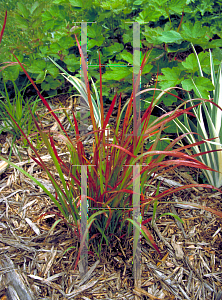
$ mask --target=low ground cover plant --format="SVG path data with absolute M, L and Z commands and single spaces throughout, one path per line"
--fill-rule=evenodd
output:
M 100 86 L 99 93 L 100 107 L 99 114 L 100 124 L 96 119 L 87 76 L 87 68 L 84 59 L 82 59 L 83 68 L 92 125 L 93 144 L 90 156 L 88 156 L 79 131 L 78 122 L 74 113 L 72 114 L 73 120 L 67 115 L 71 128 L 75 131 L 76 136 L 74 141 L 70 139 L 69 134 L 65 129 L 42 95 L 18 58 L 14 55 L 16 60 L 35 88 L 38 95 L 53 117 L 58 123 L 60 130 L 56 132 L 45 131 L 32 114 L 33 120 L 46 148 L 49 153 L 58 177 L 49 169 L 41 158 L 27 135 L 9 112 L 11 118 L 33 151 L 32 159 L 46 172 L 55 190 L 55 194 L 49 192 L 45 186 L 21 168 L 0 156 L 2 160 L 6 161 L 37 183 L 51 199 L 58 209 L 57 213 L 66 223 L 75 236 L 80 239 L 81 235 L 80 212 L 83 199 L 81 195 L 81 182 L 83 166 L 86 166 L 87 184 L 88 218 L 83 238 L 79 242 L 79 250 L 76 265 L 88 234 L 90 234 L 89 245 L 98 255 L 103 250 L 104 244 L 108 246 L 116 236 L 126 239 L 132 235 L 133 225 L 140 231 L 150 244 L 160 254 L 159 250 L 148 229 L 144 224 L 148 221 L 143 217 L 151 205 L 157 205 L 158 201 L 168 195 L 189 187 L 200 186 L 208 188 L 215 188 L 211 185 L 189 185 L 174 189 L 170 189 L 160 193 L 157 186 L 149 197 L 145 197 L 148 186 L 152 186 L 156 176 L 166 174 L 168 170 L 182 166 L 186 166 L 208 170 L 212 169 L 196 159 L 193 155 L 184 154 L 184 149 L 193 147 L 194 144 L 173 149 L 177 142 L 188 134 L 183 134 L 173 141 L 162 151 L 155 150 L 161 138 L 161 132 L 169 122 L 184 114 L 190 114 L 193 107 L 198 107 L 199 103 L 187 108 L 182 109 L 183 104 L 173 111 L 164 115 L 150 123 L 150 118 L 155 100 L 152 101 L 142 116 L 140 127 L 138 122 L 132 131 L 133 113 L 133 91 L 129 100 L 125 105 L 126 111 L 122 126 L 120 126 L 121 115 L 123 111 L 121 107 L 121 96 L 115 95 L 106 116 L 104 112 L 103 104 L 101 60 L 99 56 L 100 76 Z M 132 220 L 134 190 L 133 185 L 139 176 L 140 182 L 140 189 L 139 194 L 141 201 L 141 213 L 142 219 Z M 59 138 L 67 146 L 69 153 L 69 163 L 62 160 L 58 154 L 55 144 L 55 138 Z M 107 127 L 118 98 L 118 111 L 115 126 L 109 133 Z M 144 145 L 149 137 L 156 134 L 156 141 L 151 144 L 147 151 L 144 150 Z M 141 66 L 141 73 L 148 59 L 148 55 L 145 55 Z M 139 168 L 139 173 L 135 176 L 133 170 L 134 165 Z M 81 57 L 83 57 L 83 53 L 77 38 L 76 39 Z M 205 207 L 206 209 L 222 217 L 221 213 Z M 136 91 L 140 82 L 138 76 L 135 87 Z M 198 141 L 194 145 L 201 145 L 205 141 Z M 165 160 L 166 156 L 173 159 Z M 1 31 L 0 39 L 4 31 Z M 139 135 L 137 130 L 141 130 Z M 195 206 L 203 208 L 201 205 Z

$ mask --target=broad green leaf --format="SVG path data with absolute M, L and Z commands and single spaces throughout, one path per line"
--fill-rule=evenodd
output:
M 206 74 L 210 74 L 211 72 L 210 64 L 209 53 L 207 52 L 202 52 L 198 54 L 198 56 L 202 69 Z
M 124 49 L 122 53 L 120 53 L 120 57 L 124 60 L 133 65 L 133 55 L 129 52 L 125 50 Z
M 59 9 L 57 13 L 58 20 L 59 19 L 61 19 L 57 21 L 59 21 L 62 20 L 63 22 L 59 23 L 62 25 L 59 27 L 64 27 L 64 21 L 65 21 L 68 17 L 66 13 L 66 10 L 60 9 Z
M 209 46 L 212 48 L 221 47 L 222 47 L 222 40 L 221 39 L 218 39 L 211 41 Z
M 30 9 L 31 15 L 33 13 L 35 9 L 39 6 L 39 2 L 35 1 L 34 0 L 33 4 Z
M 48 80 L 48 82 L 44 81 L 43 83 L 42 81 L 41 88 L 44 90 L 57 89 L 60 85 L 61 87 L 61 82 L 58 80 Z
M 109 47 L 106 48 L 106 52 L 107 51 L 113 54 L 118 53 L 122 51 L 124 47 L 123 45 L 118 43 L 115 43 Z
M 53 19 L 49 20 L 48 19 L 44 25 L 44 31 L 48 31 L 49 29 L 52 30 L 54 28 L 55 20 Z
M 2 71 L 2 74 L 5 81 L 12 80 L 10 81 L 14 81 L 18 78 L 19 74 L 19 69 L 20 69 L 19 65 L 14 65 L 16 66 L 12 66 L 8 67 Z
M 139 17 L 136 18 L 135 21 L 141 23 L 141 24 L 146 23 L 151 21 L 154 22 L 158 20 L 159 20 L 160 16 L 162 15 L 160 11 L 157 11 L 154 7 L 150 7 L 144 10 L 140 13 L 139 12 Z
M 32 28 L 34 29 L 39 28 L 40 25 L 41 27 L 42 22 L 41 18 L 40 18 L 36 19 L 36 20 L 32 22 Z
M 153 7 L 155 10 L 156 11 L 160 13 L 160 15 L 165 17 L 166 19 L 169 15 L 168 14 L 168 9 L 169 11 L 168 7 L 167 0 L 154 0 L 151 2 L 149 2 L 149 5 Z
M 185 90 L 190 91 L 193 89 L 194 89 L 194 85 L 191 79 L 189 78 L 190 79 L 186 79 L 181 82 L 182 84 L 182 86 Z
M 107 11 L 100 13 L 100 15 L 98 17 L 97 22 L 101 22 L 100 23 L 107 19 L 109 19 L 113 15 L 111 11 L 107 12 L 109 11 Z
M 36 6 L 33 7 L 34 9 L 32 13 L 32 17 L 36 17 L 41 16 L 41 14 L 45 5 L 44 3 L 40 4 L 39 5 L 35 7 Z M 34 2 L 37 3 L 39 2 Z
M 74 41 L 72 37 L 68 36 L 65 36 L 61 38 L 60 39 L 58 42 L 60 46 L 60 50 L 63 49 L 67 49 L 73 46 L 74 45 Z
M 186 70 L 187 69 L 191 74 L 191 70 L 193 74 L 194 73 L 198 71 L 199 71 L 199 67 L 196 55 L 193 54 L 195 53 L 191 53 L 186 59 L 186 61 L 182 62 L 182 64 Z M 198 54 L 198 58 L 200 63 L 201 69 L 208 74 L 210 74 L 211 70 L 210 71 L 210 66 L 209 53 L 207 52 L 202 52 Z
M 59 71 L 57 67 L 51 63 L 49 62 L 48 61 L 46 68 L 49 73 L 50 74 L 51 74 L 53 78 L 55 78 L 59 75 Z
M 61 49 L 60 45 L 58 43 L 54 43 L 50 45 L 50 51 L 53 53 L 58 53 Z
M 149 61 L 151 61 L 156 60 L 154 61 L 161 59 L 161 57 L 163 57 L 165 53 L 165 50 L 153 48 L 149 56 Z
M 92 24 L 92 26 L 90 26 L 87 28 L 87 32 L 88 36 L 92 38 L 96 38 L 100 35 L 102 34 L 102 27 L 101 27 L 96 24 Z
M 194 54 L 194 53 L 190 54 L 186 59 L 186 60 L 182 62 L 182 65 L 188 70 L 193 72 L 191 73 L 193 73 L 197 72 L 199 68 L 198 67 L 197 59 L 196 58 Z
M 137 0 L 133 2 L 133 5 L 139 5 L 143 4 L 144 0 Z
M 40 46 L 39 49 L 40 50 L 42 54 L 46 55 L 47 54 L 49 49 L 48 46 Z
M 80 59 L 73 54 L 66 56 L 64 60 L 65 64 L 66 62 L 67 68 L 68 70 L 72 72 L 75 72 L 78 68 L 79 70 L 80 64 Z
M 181 33 L 175 32 L 177 31 L 169 30 L 171 31 L 166 31 L 165 33 L 165 30 L 162 34 L 162 36 L 158 37 L 158 40 L 163 43 L 175 43 L 179 44 L 181 43 L 183 39 L 180 34 Z
M 97 43 L 97 41 L 92 39 L 88 41 L 88 49 L 94 48 L 93 47 L 98 45 L 99 44 L 101 43 Z M 102 45 L 102 43 L 100 44 Z
M 52 89 L 56 89 L 61 86 L 62 83 L 58 80 L 57 80 L 52 81 L 54 82 L 50 81 L 50 88 Z
M 16 14 L 15 16 L 15 20 L 17 24 L 18 27 L 22 29 L 28 29 L 30 26 L 29 22 L 24 18 L 21 16 Z
M 103 8 L 103 9 L 107 10 L 111 10 L 112 12 L 116 14 L 120 14 L 122 11 L 126 9 L 126 1 L 124 0 L 120 0 L 118 1 L 114 0 L 111 0 L 107 1 L 99 2 L 102 4 L 100 4 Z
M 127 33 L 125 34 L 123 34 L 123 40 L 124 44 L 129 43 L 127 42 L 132 42 L 132 35 Z
M 83 7 L 83 3 L 82 0 L 69 0 L 70 4 L 74 7 Z
M 207 31 L 207 27 L 205 25 L 203 28 L 201 22 L 195 22 L 194 26 L 191 22 L 188 23 L 183 23 L 182 25 L 181 36 L 186 40 L 192 43 L 197 45 L 197 44 L 201 45 L 207 43 L 205 42 L 209 43 L 206 36 Z
M 146 99 L 142 99 L 141 102 L 141 108 L 143 111 L 147 109 L 149 106 L 153 98 L 153 95 L 147 93 L 146 95 Z M 151 116 L 152 118 L 152 115 Z M 151 121 L 150 122 L 151 124 Z
M 146 38 L 147 42 L 154 45 L 161 44 L 160 40 L 158 38 L 162 35 L 163 31 L 163 29 L 159 27 L 155 28 L 151 28 L 147 26 L 145 26 L 145 32 L 142 32 L 142 33 Z
M 97 37 L 97 39 L 92 39 L 88 41 L 88 49 L 90 49 L 94 47 L 95 46 L 100 47 L 103 43 L 105 39 L 104 37 L 100 35 L 100 36 Z
M 49 11 L 53 17 L 57 17 L 60 9 L 60 6 L 56 5 L 54 5 L 50 7 Z
M 196 77 L 193 79 L 186 79 L 181 82 L 184 89 L 188 91 L 194 90 L 195 93 L 197 97 L 206 98 L 207 100 L 209 93 L 208 91 L 210 91 L 214 90 L 214 87 L 210 80 L 208 78 L 200 77 Z
M 151 64 L 146 64 L 144 68 L 143 67 L 143 71 L 142 74 L 146 74 L 150 72 L 153 67 Z
M 162 81 L 160 83 L 162 89 L 170 88 L 168 87 L 173 87 L 179 84 L 183 79 L 180 75 L 181 71 L 176 67 L 171 68 L 173 69 L 167 68 L 165 68 L 161 69 L 161 72 L 165 75 L 161 75 L 157 78 Z
M 20 2 L 17 3 L 18 11 L 24 18 L 28 19 L 30 15 L 30 12 L 24 4 Z
M 130 72 L 129 68 L 125 67 L 116 67 L 115 70 L 110 70 L 106 72 L 103 76 L 104 79 L 107 80 L 120 80 L 126 77 L 131 74 L 131 70 Z
M 35 73 L 39 73 L 43 71 L 46 67 L 46 62 L 43 60 L 34 60 L 36 61 L 32 61 L 32 63 L 30 67 L 29 66 L 27 70 L 30 72 Z
M 195 12 L 201 12 L 201 15 L 204 16 L 205 12 L 209 13 L 213 12 L 212 4 L 213 6 L 213 4 L 211 0 L 204 0 L 206 1 L 202 1 L 198 4 L 196 10 L 195 8 Z
M 156 147 L 155 150 L 164 151 L 166 148 L 171 142 L 172 141 L 168 138 L 163 138 L 165 137 L 161 138 L 158 142 Z
M 59 31 L 55 31 L 53 34 L 53 40 L 59 43 L 59 40 L 63 37 L 68 37 L 67 32 L 66 32 L 63 30 L 57 30 Z M 63 22 L 57 21 L 56 20 L 55 25 L 60 27 L 63 26 L 62 23 Z
M 80 65 L 80 58 L 75 56 L 74 54 L 69 54 L 71 55 L 66 56 L 64 60 L 64 62 L 68 65 L 76 65 L 76 64 Z
M 45 21 L 52 20 L 52 16 L 50 12 L 48 11 L 44 11 L 46 12 L 42 13 L 42 21 L 44 22 Z
M 186 5 L 186 0 L 174 0 L 170 1 L 168 8 L 173 11 L 177 13 L 178 14 L 182 14 L 183 10 Z
M 101 3 L 101 7 L 105 10 L 112 10 L 118 7 L 117 2 L 116 0 L 116 3 L 112 3 L 115 1 L 110 0 L 110 1 L 108 0 L 106 1 L 105 1 Z

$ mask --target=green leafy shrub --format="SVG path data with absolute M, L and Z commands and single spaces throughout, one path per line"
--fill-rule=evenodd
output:
M 13 25 L 8 26 L 1 50 L 0 61 L 13 61 L 14 59 L 9 50 L 14 51 L 20 61 L 24 63 L 29 71 L 33 73 L 31 77 L 41 84 L 49 74 L 58 85 L 58 70 L 51 64 L 46 61 L 47 56 L 57 59 L 59 64 L 64 63 L 63 67 L 76 75 L 79 71 L 79 56 L 73 33 L 80 35 L 80 24 L 74 22 L 96 22 L 87 24 L 88 44 L 88 56 L 89 76 L 98 80 L 97 55 L 97 50 L 101 51 L 101 63 L 107 65 L 104 69 L 104 93 L 111 101 L 112 97 L 110 90 L 118 88 L 120 92 L 130 94 L 132 73 L 132 68 L 119 66 L 123 65 L 132 64 L 133 36 L 132 24 L 128 23 L 133 21 L 141 23 L 141 47 L 144 51 L 147 48 L 152 50 L 150 63 L 144 69 L 143 85 L 150 81 L 152 73 L 163 73 L 159 78 L 161 90 L 178 84 L 195 92 L 190 82 L 193 77 L 197 79 L 197 74 L 192 65 L 194 58 L 191 54 L 191 43 L 198 46 L 201 52 L 209 48 L 214 49 L 213 54 L 215 59 L 221 60 L 221 39 L 219 3 L 215 2 L 204 4 L 200 1 L 184 1 L 164 0 L 160 2 L 152 1 L 118 1 L 100 2 L 96 0 L 92 1 L 59 1 L 40 1 L 33 3 L 28 0 L 14 4 L 9 1 L 7 6 L 3 0 L 5 8 L 10 8 L 10 21 Z M 3 75 L 5 80 L 14 80 L 18 77 L 21 69 L 15 64 L 4 70 Z M 167 94 L 162 100 L 165 106 L 171 105 L 176 99 Z M 203 84 L 210 85 L 207 75 Z M 118 82 L 124 78 L 124 83 L 120 88 Z M 196 83 L 202 87 L 202 79 Z M 203 58 L 207 61 L 206 55 L 202 52 Z M 50 85 L 42 85 L 46 88 L 50 88 Z M 187 60 L 184 63 L 184 58 L 188 56 Z

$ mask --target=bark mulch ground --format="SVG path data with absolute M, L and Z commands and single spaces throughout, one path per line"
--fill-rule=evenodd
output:
M 181 191 L 163 200 L 167 203 L 159 203 L 157 211 L 157 217 L 166 212 L 172 212 L 183 220 L 183 224 L 168 215 L 162 216 L 151 226 L 147 223 L 148 227 L 162 254 L 162 258 L 153 250 L 145 239 L 141 237 L 141 281 L 135 284 L 132 269 L 132 253 L 133 239 L 122 240 L 117 237 L 109 247 L 105 246 L 100 256 L 89 252 L 88 271 L 84 276 L 80 276 L 79 266 L 74 270 L 75 263 L 78 252 L 78 241 L 73 238 L 70 231 L 63 222 L 53 225 L 60 218 L 56 214 L 56 208 L 46 194 L 35 184 L 14 168 L 10 167 L 5 171 L 2 161 L 0 179 L 0 299 L 18 299 L 22 300 L 43 299 L 149 299 L 153 300 L 162 299 L 191 299 L 211 299 L 218 300 L 222 299 L 222 219 L 207 211 L 195 208 L 192 204 L 199 204 L 222 212 L 222 198 L 221 193 L 205 189 L 194 188 Z M 32 174 L 49 189 L 53 192 L 53 188 L 47 177 L 34 162 L 30 160 L 25 149 L 19 148 L 22 159 L 19 158 L 15 149 L 13 149 L 12 161 Z M 167 178 L 157 178 L 156 183 L 162 181 L 161 190 L 194 182 L 194 176 L 188 175 L 197 172 L 183 167 L 167 173 Z M 10 136 L 2 136 L 0 141 L 2 155 L 7 158 L 10 147 Z M 49 157 L 43 148 L 41 152 L 42 159 L 50 166 L 51 162 Z M 58 150 L 66 159 L 65 149 L 62 145 L 58 143 Z M 146 219 L 152 217 L 153 213 L 152 208 L 145 214 Z M 182 205 L 178 202 L 187 201 L 191 205 Z M 147 198 L 152 191 L 150 188 L 147 192 Z

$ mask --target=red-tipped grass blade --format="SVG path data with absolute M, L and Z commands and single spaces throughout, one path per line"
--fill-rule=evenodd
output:
M 159 250 L 159 249 L 153 239 L 152 236 L 147 228 L 142 224 L 141 223 L 141 227 L 148 239 L 154 248 L 159 254 L 162 258 L 162 255 Z
M 6 9 L 4 20 L 3 26 L 0 34 L 0 43 L 1 43 L 5 28 L 7 19 L 7 11 Z

